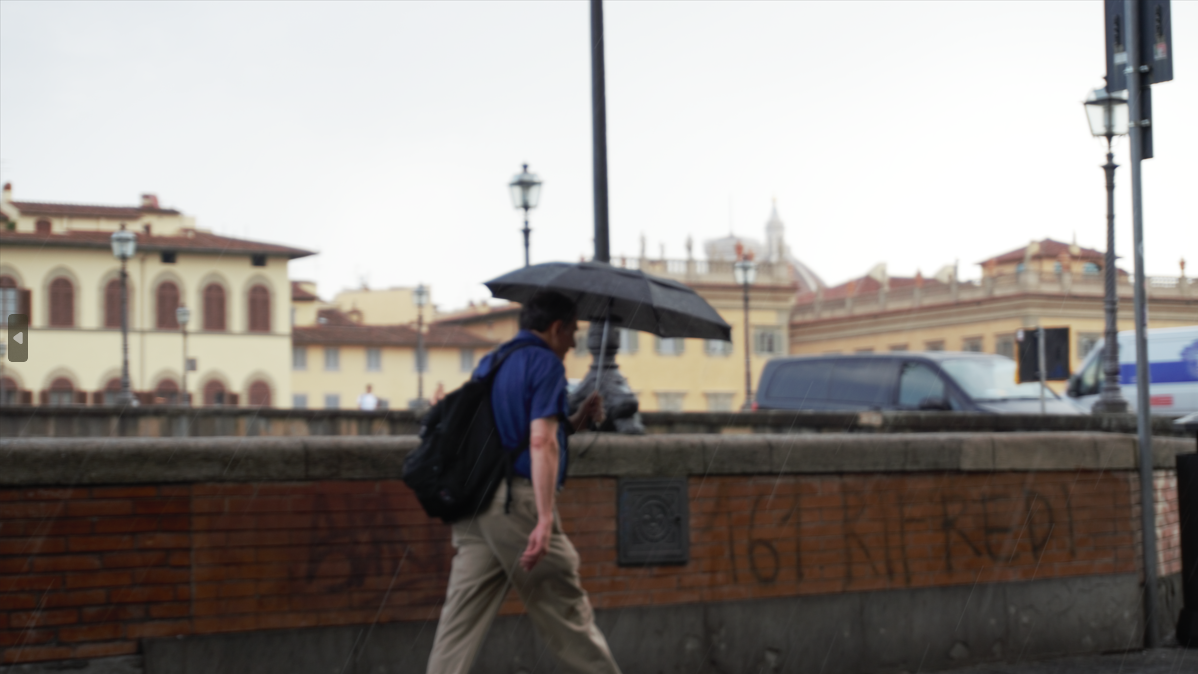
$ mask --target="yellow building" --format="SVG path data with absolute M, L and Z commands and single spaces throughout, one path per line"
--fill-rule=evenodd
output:
M 216 235 L 196 226 L 194 218 L 160 205 L 155 195 L 143 195 L 139 206 L 106 206 L 14 201 L 11 185 L 4 185 L 0 209 L 0 339 L 7 339 L 7 314 L 29 314 L 31 322 L 28 362 L 4 362 L 4 403 L 89 404 L 111 403 L 120 386 L 121 360 L 120 263 L 112 254 L 109 237 L 123 226 L 137 235 L 137 253 L 128 262 L 129 363 L 131 384 L 141 404 L 180 401 L 184 369 L 183 342 L 175 308 L 185 305 L 193 310 L 188 330 L 188 355 L 196 360 L 196 369 L 187 376 L 187 390 L 195 404 L 239 404 L 276 405 L 291 398 L 289 357 L 291 333 L 287 261 L 312 254 L 295 248 Z
M 816 274 L 791 255 L 784 239 L 784 227 L 775 206 L 765 228 L 765 242 L 731 235 L 705 243 L 706 259 L 694 259 L 692 243 L 687 242 L 687 259 L 648 259 L 642 243 L 641 257 L 613 259 L 613 264 L 685 283 L 710 303 L 732 327 L 732 343 L 698 339 L 662 339 L 647 333 L 622 330 L 612 338 L 621 340 L 616 362 L 638 399 L 641 411 L 730 411 L 742 408 L 745 398 L 745 351 L 748 347 L 752 390 L 767 359 L 786 353 L 788 319 L 797 292 L 813 291 L 824 286 Z M 496 307 L 480 306 L 440 318 L 438 323 L 457 325 L 477 335 L 502 342 L 516 334 L 519 305 L 512 304 Z M 739 247 L 757 259 L 757 278 L 750 288 L 749 326 L 746 336 L 743 287 L 735 283 L 732 266 Z M 583 322 L 576 340 L 578 347 L 565 358 L 567 377 L 572 381 L 582 381 L 594 360 L 586 347 L 588 325 Z
M 422 364 L 417 362 L 418 328 L 417 315 L 411 289 L 370 290 L 364 289 L 339 293 L 333 303 L 322 303 L 311 283 L 297 282 L 292 285 L 293 315 L 296 319 L 292 334 L 291 407 L 298 408 L 352 409 L 359 407 L 359 399 L 369 385 L 382 407 L 404 409 L 421 397 L 426 400 L 455 389 L 468 379 L 479 359 L 498 343 L 448 323 L 423 325 L 426 359 Z M 392 321 L 408 317 L 405 307 L 411 306 L 410 322 L 374 324 L 368 320 Z
M 790 325 L 790 354 L 854 353 L 897 351 L 971 351 L 996 353 L 1014 358 L 1018 331 L 1037 327 L 1070 329 L 1070 369 L 1074 371 L 1104 331 L 1104 255 L 1099 251 L 1046 239 L 981 262 L 983 277 L 977 282 L 959 282 L 955 266 L 950 265 L 931 278 L 888 278 L 884 265 L 878 265 L 869 274 L 832 288 L 800 294 L 795 304 Z M 1184 262 L 1179 277 L 1151 277 L 1147 287 L 1149 328 L 1198 325 L 1198 283 L 1184 276 Z M 1132 329 L 1132 288 L 1127 274 L 1118 269 L 1119 330 Z M 1062 392 L 1065 383 L 1055 381 L 1052 388 Z

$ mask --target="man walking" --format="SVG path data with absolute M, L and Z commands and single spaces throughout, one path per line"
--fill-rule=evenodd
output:
M 562 294 L 544 291 L 534 296 L 521 310 L 517 337 L 482 359 L 473 377 L 486 377 L 497 356 L 516 346 L 526 346 L 510 354 L 496 375 L 491 398 L 496 428 L 505 449 L 519 453 L 515 461 L 510 498 L 507 483 L 501 484 L 492 502 L 475 518 L 454 523 L 451 537 L 455 550 L 447 592 L 428 665 L 429 674 L 467 674 L 509 587 L 515 586 L 538 633 L 566 671 L 620 673 L 604 637 L 594 623 L 593 611 L 579 578 L 579 555 L 561 528 L 555 508 L 555 493 L 564 481 L 567 465 L 566 436 L 603 416 L 601 399 L 593 393 L 572 418 L 568 416 L 563 358 L 574 345 L 577 323 L 574 304 Z

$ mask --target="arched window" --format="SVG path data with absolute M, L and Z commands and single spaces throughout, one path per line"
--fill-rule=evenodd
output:
M 211 331 L 226 331 L 226 319 L 225 292 L 222 286 L 216 283 L 211 283 L 203 289 L 203 329 Z
M 121 390 L 121 383 L 119 378 L 115 377 L 108 380 L 105 385 L 103 392 L 103 405 L 118 405 L 119 397 Z
M 37 235 L 45 236 L 50 235 L 52 230 L 52 224 L 50 220 L 43 218 L 37 220 L 35 226 Z
M 158 285 L 156 292 L 156 328 L 161 329 L 178 329 L 179 325 L 176 316 L 176 311 L 179 305 L 179 291 L 177 285 L 170 281 L 164 281 Z
M 259 284 L 250 288 L 248 300 L 249 320 L 249 330 L 256 332 L 269 332 L 271 328 L 270 311 L 270 292 L 265 286 Z
M 121 327 L 121 306 L 120 279 L 113 279 L 108 282 L 105 287 L 104 302 L 104 327 L 109 328 L 117 328 Z
M 16 281 L 12 276 L 0 276 L 0 324 L 7 326 L 8 316 L 13 313 L 27 313 L 21 310 L 21 292 L 18 287 Z
M 249 404 L 253 406 L 258 406 L 269 407 L 271 404 L 271 390 L 269 385 L 265 382 L 260 380 L 256 380 L 249 386 Z
M 58 277 L 50 283 L 50 325 L 54 327 L 74 327 L 74 287 L 70 280 L 64 277 Z
M 217 406 L 226 404 L 227 393 L 224 386 L 219 380 L 211 380 L 203 387 L 203 399 L 204 405 L 211 406 Z
M 68 405 L 74 403 L 74 388 L 72 382 L 68 379 L 64 377 L 60 377 L 53 380 L 50 385 L 47 403 L 51 405 Z
M 0 378 L 0 405 L 16 405 L 19 397 L 19 388 L 15 380 L 9 377 Z
M 164 404 L 173 405 L 178 403 L 179 399 L 179 387 L 173 380 L 165 379 L 158 383 L 154 393 L 154 404 Z

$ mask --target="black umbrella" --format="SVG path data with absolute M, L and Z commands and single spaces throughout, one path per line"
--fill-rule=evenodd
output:
M 609 321 L 611 325 L 647 332 L 663 337 L 701 338 L 731 341 L 731 328 L 707 302 L 685 284 L 600 262 L 585 262 L 573 263 L 551 262 L 520 268 L 485 283 L 495 297 L 523 303 L 540 290 L 552 290 L 567 296 L 576 303 L 579 320 Z
M 731 328 L 708 303 L 690 288 L 678 282 L 649 275 L 640 271 L 617 267 L 601 262 L 560 263 L 550 262 L 521 268 L 485 283 L 495 297 L 523 303 L 539 291 L 550 290 L 563 294 L 575 302 L 579 320 L 604 321 L 595 391 L 599 391 L 599 380 L 611 325 L 652 333 L 661 337 L 701 338 L 731 341 Z

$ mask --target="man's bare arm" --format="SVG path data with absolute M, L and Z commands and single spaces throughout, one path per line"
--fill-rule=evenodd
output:
M 559 421 L 551 417 L 532 420 L 530 430 L 530 442 L 531 474 L 537 512 L 537 522 L 529 538 L 529 544 L 522 556 L 521 563 L 526 570 L 531 570 L 547 551 L 552 532 L 555 494 L 560 461 L 559 446 L 557 436 Z

